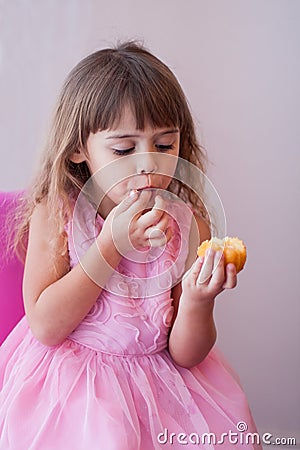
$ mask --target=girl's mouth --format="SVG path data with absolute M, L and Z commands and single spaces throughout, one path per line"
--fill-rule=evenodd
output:
M 140 191 L 148 189 L 155 189 L 155 187 L 153 186 L 145 186 L 143 187 L 138 188 L 135 190 Z
M 145 180 L 143 180 L 145 184 L 141 186 L 136 187 L 136 190 L 139 191 L 145 190 L 148 189 L 154 189 L 158 187 L 154 186 L 151 174 L 143 174 L 144 178 L 145 176 L 148 177 L 143 179 Z M 140 181 L 142 181 L 141 179 Z

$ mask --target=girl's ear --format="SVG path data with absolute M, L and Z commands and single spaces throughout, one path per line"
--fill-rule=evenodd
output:
M 80 163 L 84 161 L 86 161 L 86 155 L 81 151 L 83 150 L 77 149 L 70 157 L 69 159 L 74 163 Z

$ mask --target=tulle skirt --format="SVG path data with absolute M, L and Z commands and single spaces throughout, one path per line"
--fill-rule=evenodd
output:
M 236 377 L 218 352 L 214 349 L 202 363 L 190 370 L 175 365 L 166 350 L 151 355 L 123 356 L 99 352 L 67 339 L 63 344 L 55 347 L 45 347 L 32 336 L 24 317 L 0 348 L 0 450 L 139 450 L 197 448 L 206 449 L 222 448 L 226 449 L 261 449 L 259 445 L 254 444 L 256 431 L 245 396 Z

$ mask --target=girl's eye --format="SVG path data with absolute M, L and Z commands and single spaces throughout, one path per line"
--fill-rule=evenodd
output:
M 171 150 L 175 147 L 174 146 L 173 144 L 165 145 L 161 144 L 157 144 L 156 146 L 159 150 L 164 151 Z
M 114 147 L 113 152 L 114 154 L 123 156 L 132 153 L 135 149 L 135 147 L 131 147 L 127 149 L 115 149 Z M 174 148 L 174 145 L 172 144 L 167 145 L 163 144 L 157 144 L 155 145 L 158 150 L 162 152 L 166 151 L 171 150 Z
M 130 147 L 132 148 L 125 149 L 119 150 L 121 149 L 113 149 L 113 153 L 117 155 L 125 155 L 130 153 L 136 148 L 134 147 Z

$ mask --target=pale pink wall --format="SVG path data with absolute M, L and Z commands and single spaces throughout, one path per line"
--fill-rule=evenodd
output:
M 46 131 L 54 99 L 66 73 L 86 53 L 123 38 L 140 38 L 175 71 L 187 94 L 198 125 L 199 133 L 212 161 L 209 173 L 222 199 L 226 213 L 229 234 L 241 236 L 247 243 L 249 256 L 246 268 L 241 275 L 238 289 L 219 298 L 216 313 L 219 331 L 219 344 L 239 374 L 250 401 L 259 429 L 276 433 L 295 434 L 299 427 L 299 382 L 300 376 L 299 343 L 300 334 L 299 319 L 299 169 L 300 66 L 299 41 L 300 2 L 296 0 L 250 0 L 134 1 L 70 0 L 62 2 L 58 0 L 0 2 L 0 100 L 1 168 L 0 189 L 14 190 L 24 187 L 29 180 Z

